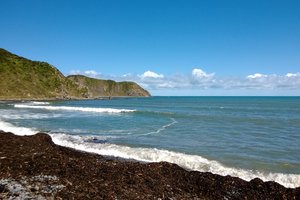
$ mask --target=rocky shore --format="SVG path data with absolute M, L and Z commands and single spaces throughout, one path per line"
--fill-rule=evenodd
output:
M 32 136 L 17 136 L 12 133 L 0 131 L 0 199 L 300 199 L 300 188 L 291 189 L 286 188 L 275 182 L 264 182 L 259 179 L 255 179 L 249 182 L 233 177 L 192 171 L 188 171 L 174 164 L 164 162 L 156 163 L 143 163 L 132 161 L 126 161 L 83 152 L 55 145 L 47 134 L 39 133 Z

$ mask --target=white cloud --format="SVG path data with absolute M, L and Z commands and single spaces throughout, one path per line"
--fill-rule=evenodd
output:
M 97 77 L 95 76 L 99 75 L 99 73 L 93 70 L 88 70 L 83 73 L 86 75 L 92 77 Z
M 240 87 L 240 88 L 245 89 L 268 90 L 274 90 L 282 89 L 291 90 L 300 89 L 300 73 L 288 73 L 285 75 L 269 74 L 265 74 L 255 73 L 257 74 L 250 75 L 246 77 L 246 81 L 243 81 L 241 86 Z
M 81 74 L 81 71 L 79 70 L 73 70 L 68 74 L 72 75 L 76 75 Z
M 289 78 L 291 77 L 295 77 L 300 76 L 300 73 L 287 73 L 285 76 Z
M 198 90 L 205 91 L 226 91 L 232 94 L 233 91 L 244 91 L 255 93 L 264 94 L 280 91 L 284 91 L 292 93 L 297 91 L 300 95 L 300 72 L 291 72 L 280 75 L 274 74 L 268 74 L 256 73 L 243 77 L 218 77 L 213 73 L 208 73 L 203 70 L 198 68 L 193 68 L 190 73 L 186 74 L 179 73 L 168 75 L 159 74 L 150 70 L 146 71 L 142 74 L 134 74 L 130 73 L 117 76 L 109 76 L 101 75 L 101 79 L 110 79 L 118 81 L 133 81 L 139 84 L 146 89 L 150 91 L 165 91 L 169 90 L 180 91 L 194 91 Z M 76 71 L 70 72 L 73 74 L 80 74 L 99 77 L 99 73 L 93 70 L 88 70 L 84 72 Z
M 83 72 L 79 70 L 73 70 L 67 75 L 82 75 L 87 76 L 93 78 L 100 78 L 98 77 L 102 74 L 100 73 L 99 73 L 93 70 L 87 70 Z
M 193 78 L 194 77 L 198 79 L 208 79 L 213 77 L 214 75 L 214 73 L 211 73 L 209 74 L 202 70 L 203 69 L 194 68 L 192 71 Z
M 247 78 L 248 79 L 252 79 L 265 78 L 268 76 L 263 74 L 257 73 L 256 73 L 252 75 L 248 75 Z
M 124 77 L 132 77 L 132 74 L 131 73 L 127 73 L 122 76 Z
M 164 75 L 162 74 L 158 74 L 149 70 L 145 72 L 141 75 L 139 76 L 142 78 L 156 78 L 154 79 L 160 78 L 164 78 Z

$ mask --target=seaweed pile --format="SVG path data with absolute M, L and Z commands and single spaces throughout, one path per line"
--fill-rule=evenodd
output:
M 87 153 L 56 145 L 52 141 L 49 135 L 41 133 L 31 136 L 17 136 L 12 133 L 0 131 L 0 199 L 18 198 L 23 199 L 300 199 L 300 188 L 286 188 L 275 182 L 264 182 L 257 178 L 249 182 L 236 177 L 215 175 L 216 174 L 192 171 L 188 171 L 174 164 L 165 162 L 155 163 L 144 163 L 133 161 L 129 161 L 116 158 L 110 158 L 99 155 Z

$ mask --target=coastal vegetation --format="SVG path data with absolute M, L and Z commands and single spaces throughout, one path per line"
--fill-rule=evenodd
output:
M 28 99 L 91 99 L 103 97 L 118 96 L 150 96 L 149 92 L 145 90 L 137 84 L 133 82 L 116 82 L 112 80 L 101 80 L 87 77 L 80 75 L 74 75 L 66 77 L 55 67 L 45 62 L 34 61 L 15 55 L 5 50 L 0 48 L 0 77 L 1 75 L 0 84 L 0 99 L 15 99 L 13 100 Z
M 133 82 L 118 82 L 111 80 L 103 80 L 92 78 L 87 77 L 82 75 L 72 75 L 67 77 L 67 79 L 71 81 L 69 82 L 75 83 L 80 90 L 85 92 L 84 93 L 85 95 L 90 98 L 98 98 L 100 93 L 101 94 L 100 96 L 106 96 L 110 97 L 115 96 L 150 96 L 150 95 L 147 91 L 142 88 L 137 84 Z

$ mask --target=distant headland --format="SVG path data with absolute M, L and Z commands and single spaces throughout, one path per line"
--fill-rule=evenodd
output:
M 0 100 L 55 100 L 78 99 L 92 99 L 118 97 L 146 97 L 150 96 L 150 93 L 134 82 L 118 82 L 111 80 L 102 80 L 79 75 L 73 75 L 65 77 L 57 68 L 45 62 L 33 61 L 19 56 L 7 51 L 7 50 L 0 48 Z

